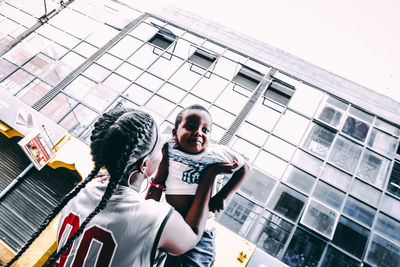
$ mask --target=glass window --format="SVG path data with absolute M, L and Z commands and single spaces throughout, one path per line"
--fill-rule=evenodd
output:
M 117 68 L 120 64 L 121 66 L 122 61 L 116 57 L 108 53 L 106 53 L 100 57 L 97 61 L 98 64 L 105 66 L 109 69 L 113 70 Z
M 298 227 L 282 259 L 284 263 L 288 264 L 290 266 L 317 266 L 321 256 L 326 244 L 323 240 L 320 239 L 299 227 Z
M 309 117 L 313 117 L 315 112 L 323 97 L 324 93 L 321 91 L 305 84 L 299 82 L 295 83 L 291 83 L 296 87 L 296 90 L 290 101 L 288 106 L 293 109 Z
M 298 167 L 316 176 L 318 176 L 322 168 L 323 161 L 303 151 L 298 149 L 295 153 L 295 154 L 292 160 L 292 163 Z
M 172 111 L 175 106 L 175 104 L 159 96 L 155 95 L 145 104 L 145 107 L 160 115 L 164 117 L 167 117 Z
M 230 83 L 228 85 L 225 89 L 218 97 L 215 102 L 215 104 L 235 114 L 239 114 L 245 104 L 247 103 L 248 99 L 247 97 L 232 90 L 233 89 L 233 85 L 234 84 Z M 231 104 L 234 103 L 234 105 Z
M 302 216 L 301 223 L 314 230 L 324 236 L 330 239 L 332 238 L 337 221 L 339 216 L 339 212 L 333 210 L 322 204 L 317 201 L 310 199 Z
M 368 124 L 350 116 L 348 116 L 346 120 L 342 129 L 342 132 L 362 142 L 364 142 L 366 137 L 368 133 L 369 128 L 370 128 Z
M 123 96 L 129 99 L 140 106 L 147 102 L 148 100 L 153 94 L 152 92 L 136 84 L 132 84 L 123 94 Z
M 110 53 L 120 58 L 121 59 L 125 59 L 127 58 L 140 47 L 143 43 L 137 39 L 132 37 L 128 35 L 125 35 L 122 39 L 111 48 L 107 51 Z
M 263 98 L 264 97 L 282 105 L 287 105 L 295 91 L 296 88 L 292 85 L 285 82 L 279 79 L 277 79 L 273 77 L 272 82 L 264 92 Z
M 101 82 L 110 74 L 110 70 L 107 69 L 95 63 L 92 63 L 83 73 L 83 75 L 97 82 Z
M 213 72 L 229 80 L 233 77 L 238 70 L 239 66 L 239 64 L 224 57 L 220 57 L 217 62 L 213 71 Z
M 262 146 L 267 138 L 268 137 L 268 133 L 253 125 L 247 122 L 244 122 L 239 129 L 237 133 L 237 135 L 243 138 L 244 139 L 246 139 L 259 146 Z
M 137 83 L 147 89 L 154 92 L 157 91 L 164 82 L 163 80 L 155 76 L 150 74 L 151 73 L 144 72 L 138 79 L 137 77 L 136 83 Z
M 146 44 L 145 44 L 139 48 L 133 55 L 128 58 L 128 60 L 130 63 L 143 69 L 147 69 L 158 57 L 157 55 L 152 53 L 154 47 L 150 45 Z
M 35 77 L 30 74 L 22 69 L 19 69 L 11 75 L 0 83 L 0 88 L 8 92 L 13 95 L 14 95 L 19 92 L 22 88 L 31 82 Z
M 43 107 L 40 111 L 40 113 L 44 114 L 46 116 L 57 123 L 77 104 L 77 102 L 71 98 L 66 96 L 65 94 L 60 93 L 55 97 Z
M 343 111 L 333 106 L 326 104 L 321 111 L 317 117 L 318 119 L 327 124 L 337 129 L 340 125 L 342 120 L 343 120 L 344 114 L 343 116 Z
M 213 122 L 214 123 L 221 126 L 221 127 L 226 128 L 230 127 L 230 126 L 235 118 L 233 115 L 215 106 L 211 106 L 213 107 L 209 108 L 209 111 L 211 115 Z
M 73 68 L 66 64 L 60 61 L 55 61 L 57 62 L 52 63 L 49 67 L 42 71 L 38 77 L 49 84 L 53 86 L 54 86 L 64 79 L 69 74 L 73 71 Z
M 362 147 L 351 141 L 339 136 L 336 140 L 333 148 L 331 153 L 329 157 L 329 161 L 333 163 L 347 171 L 352 173 L 355 169 L 359 158 L 361 153 Z
M 346 251 L 352 254 L 358 258 L 361 258 L 365 249 L 369 234 L 368 230 L 352 221 L 342 216 L 340 218 L 336 228 L 335 234 L 333 238 L 332 242 Z
M 283 140 L 272 135 L 271 135 L 264 146 L 265 149 L 282 158 L 285 160 L 289 161 L 292 157 L 296 149 L 296 147 Z M 253 132 L 251 132 L 252 134 L 251 135 L 253 136 Z
M 304 142 L 303 147 L 321 157 L 325 159 L 327 157 L 328 153 L 333 141 L 336 134 L 336 133 L 326 128 L 316 124 L 313 124 L 311 129 L 308 135 L 306 140 Z
M 326 181 L 340 189 L 344 191 L 347 191 L 351 182 L 351 176 L 344 172 L 328 164 L 326 164 L 324 168 L 322 173 L 321 178 L 322 179 Z
M 321 266 L 328 267 L 339 267 L 337 266 L 344 267 L 358 267 L 360 266 L 360 262 L 359 262 L 347 255 L 332 247 L 333 246 L 328 246 L 328 248 L 324 258 L 322 262 Z
M 349 197 L 347 200 L 343 210 L 343 213 L 363 223 L 368 226 L 372 225 L 376 210 L 373 208 L 368 206 L 352 197 Z
M 258 85 L 261 81 L 264 75 L 264 74 L 258 71 L 246 66 L 242 65 L 241 69 L 239 71 L 233 79 L 232 81 L 246 88 L 251 91 L 253 91 Z
M 246 235 L 260 212 L 262 211 L 262 208 L 251 202 L 238 194 L 235 194 L 225 210 L 217 220 L 220 223 L 233 231 L 242 235 Z
M 268 253 L 273 256 L 278 256 L 282 251 L 287 241 L 293 225 L 280 217 L 268 211 L 264 211 L 262 216 L 249 232 L 247 238 Z
M 25 103 L 30 106 L 34 105 L 37 101 L 38 101 L 46 94 L 50 91 L 52 87 L 43 82 L 38 79 L 36 79 L 32 82 L 17 94 L 18 99 L 19 98 Z
M 400 163 L 396 161 L 395 160 L 393 167 L 390 177 L 389 182 L 387 188 L 388 192 L 389 192 L 396 195 L 396 196 L 400 197 Z
M 210 107 L 210 103 L 204 100 L 189 93 L 189 94 L 186 95 L 182 101 L 181 104 L 182 107 L 186 107 L 194 104 L 198 104 L 203 106 L 207 108 Z M 214 118 L 213 116 L 213 120 L 214 122 Z M 232 119 L 233 121 L 233 118 Z
M 241 191 L 252 197 L 258 201 L 265 203 L 271 192 L 274 187 L 276 180 L 264 173 L 255 168 L 252 168 L 249 175 L 244 184 L 240 187 L 240 191 Z
M 0 81 L 4 79 L 7 76 L 18 68 L 17 66 L 2 58 L 0 58 Z
M 384 121 L 378 118 L 377 119 L 375 123 L 375 126 L 395 136 L 399 136 L 400 134 L 400 130 L 399 128 Z
M 172 56 L 170 60 L 168 60 L 163 57 L 158 58 L 150 67 L 148 71 L 164 79 L 168 79 L 183 63 L 183 60 L 182 60 L 175 56 Z
M 40 53 L 37 55 L 25 64 L 23 68 L 32 74 L 37 76 L 38 74 L 50 64 L 54 61 L 53 60 L 45 55 Z
M 368 123 L 372 123 L 374 118 L 375 117 L 353 106 L 351 106 L 349 110 L 350 114 L 351 114 L 367 122 Z
M 179 88 L 169 83 L 165 83 L 160 89 L 158 92 L 158 94 L 171 101 L 175 103 L 179 103 L 185 95 L 186 93 L 186 91 L 182 90 Z
M 306 196 L 305 196 L 286 186 L 280 183 L 273 193 L 267 204 L 267 207 L 273 210 L 291 220 L 296 221 L 300 214 L 302 210 L 306 200 Z
M 389 217 L 379 212 L 377 221 L 375 226 L 375 230 L 378 231 L 390 239 L 392 239 L 397 242 L 400 242 L 400 222 Z
M 204 99 L 209 102 L 214 102 L 217 97 L 218 97 L 228 84 L 228 81 L 215 75 L 214 75 L 207 79 L 203 77 L 195 86 L 192 90 L 191 93 L 200 97 Z
M 121 66 L 117 68 L 115 72 L 128 79 L 131 81 L 132 81 L 136 80 L 137 76 L 138 78 L 141 73 L 142 75 L 142 70 L 126 62 L 124 62 Z
M 103 83 L 103 85 L 105 85 L 117 92 L 121 93 L 122 92 L 130 85 L 130 81 L 126 79 L 119 75 L 113 73 L 105 79 Z
M 64 128 L 70 133 L 75 136 L 79 136 L 92 122 L 96 118 L 98 114 L 94 112 L 82 105 L 78 105 L 75 109 L 70 112 L 59 124 Z
M 188 67 L 184 65 L 178 69 L 169 80 L 171 82 L 185 90 L 189 90 L 198 82 L 201 77 L 197 73 L 190 71 Z
M 370 263 L 377 266 L 394 267 L 400 266 L 400 247 L 394 243 L 391 242 L 386 239 L 379 236 L 375 234 L 372 239 L 371 244 L 368 251 L 366 259 Z
M 381 193 L 380 191 L 373 187 L 357 179 L 355 179 L 351 187 L 350 193 L 354 196 L 355 196 L 361 200 L 372 206 L 376 207 L 378 204 Z
M 301 170 L 290 165 L 288 169 L 286 171 L 284 176 L 282 180 L 288 184 L 289 184 L 299 190 L 307 194 L 310 192 L 313 185 L 315 181 L 315 177 L 314 177 L 307 173 Z
M 255 159 L 254 164 L 254 165 L 277 178 L 280 179 L 284 172 L 286 168 L 287 164 L 287 162 L 282 160 L 279 158 L 263 150 L 257 155 L 256 161 Z
M 237 151 L 244 155 L 247 159 L 248 157 L 249 162 L 252 162 L 256 156 L 259 150 L 260 149 L 256 146 L 240 138 L 235 137 L 232 141 L 232 148 Z M 261 168 L 264 169 L 266 168 Z
M 253 109 L 250 112 L 246 120 L 250 122 L 267 131 L 271 131 L 274 126 L 280 117 L 280 113 L 272 109 L 261 104 L 262 101 L 258 100 L 258 103 L 254 105 Z
M 274 134 L 290 142 L 295 145 L 297 145 L 304 134 L 309 123 L 308 119 L 291 111 L 288 110 L 281 118 L 277 124 L 275 129 Z
M 395 138 L 385 133 L 374 128 L 372 131 L 368 141 L 368 146 L 377 151 L 378 152 L 382 153 L 387 156 L 392 157 L 394 156 L 396 151 L 396 147 L 398 140 Z
M 129 34 L 138 38 L 144 41 L 146 41 L 150 39 L 158 30 L 154 27 L 146 23 L 142 22 L 133 29 L 131 30 Z
M 313 192 L 312 196 L 327 205 L 337 210 L 340 210 L 342 204 L 345 196 L 346 195 L 342 192 L 319 180 Z
M 87 58 L 88 58 L 94 54 L 97 50 L 97 48 L 85 42 L 81 42 L 78 46 L 74 48 L 74 51 L 83 56 Z
M 381 204 L 381 211 L 382 211 L 395 218 L 398 220 L 400 220 L 400 201 L 394 198 L 387 195 L 384 195 Z
M 390 162 L 389 160 L 371 151 L 365 150 L 362 158 L 361 163 L 357 172 L 357 176 L 370 183 L 380 188 L 382 188 L 386 180 L 388 173 Z
M 188 59 L 188 62 L 191 70 L 199 74 L 199 75 L 203 75 L 208 78 L 209 78 L 211 74 L 210 70 L 212 70 L 215 66 L 215 64 L 214 64 L 217 59 L 217 55 L 210 51 L 202 50 L 204 49 L 197 48 L 194 52 Z

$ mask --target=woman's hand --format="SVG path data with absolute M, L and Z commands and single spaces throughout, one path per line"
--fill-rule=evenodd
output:
M 99 182 L 103 183 L 108 180 L 109 180 L 110 176 L 108 172 L 106 171 L 102 171 L 98 173 L 94 178 L 99 178 Z

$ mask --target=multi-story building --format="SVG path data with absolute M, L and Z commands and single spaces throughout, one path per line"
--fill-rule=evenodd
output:
M 87 146 L 94 121 L 102 112 L 117 106 L 137 107 L 151 113 L 165 134 L 171 131 L 176 114 L 184 107 L 196 103 L 206 106 L 213 118 L 212 141 L 227 145 L 244 155 L 252 167 L 248 180 L 231 199 L 224 212 L 217 215 L 217 221 L 230 237 L 246 244 L 248 251 L 230 255 L 231 246 L 226 239 L 217 242 L 217 266 L 222 266 L 224 252 L 232 263 L 254 266 L 272 256 L 290 266 L 400 266 L 400 103 L 270 46 L 182 10 L 171 8 L 148 14 L 116 1 L 47 1 L 46 9 L 22 0 L 0 1 L 0 117 L 3 134 L 25 136 L 31 131 L 45 125 L 52 143 L 61 145 L 49 173 L 45 175 L 43 170 L 34 172 L 39 179 L 29 179 L 37 198 L 32 202 L 24 180 L 0 200 L 0 256 L 3 261 L 11 256 L 7 253 L 18 250 L 35 230 L 52 207 L 72 187 L 77 174 L 59 166 L 74 170 L 83 175 L 89 168 L 79 166 L 82 155 L 89 161 Z M 0 172 L 1 191 L 29 164 L 25 158 L 25 163 L 18 167 L 2 160 L 1 170 L 13 166 L 19 171 Z M 11 143 L 12 148 L 1 146 L 3 159 L 20 148 L 4 137 L 1 144 Z M 40 179 L 48 182 L 58 169 L 60 185 L 39 184 Z M 55 236 L 44 232 L 41 238 L 48 241 L 50 253 L 54 248 Z M 37 264 L 45 259 L 48 251 L 30 258 Z M 34 208 L 42 211 L 33 214 Z M 46 202 L 51 194 L 51 203 Z

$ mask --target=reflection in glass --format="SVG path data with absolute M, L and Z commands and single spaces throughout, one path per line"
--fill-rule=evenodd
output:
M 377 206 L 380 198 L 381 192 L 375 188 L 357 179 L 354 179 L 351 187 L 350 194 L 357 197 L 358 198 L 368 204 L 375 207 Z
M 296 149 L 296 147 L 283 140 L 272 135 L 270 135 L 264 147 L 265 149 L 282 158 L 287 161 L 291 160 L 292 157 Z
M 22 69 L 19 69 L 11 75 L 0 83 L 0 89 L 2 89 L 8 92 L 13 95 L 17 94 L 21 89 L 32 81 L 35 77 L 30 74 Z
M 359 267 L 361 263 L 343 253 L 336 249 L 331 246 L 328 246 L 328 249 L 322 262 L 321 266 L 328 267 Z
M 381 204 L 381 210 L 390 216 L 397 219 L 398 220 L 400 220 L 400 201 L 390 196 L 385 194 L 383 197 Z
M 352 197 L 349 197 L 347 200 L 345 205 L 343 209 L 343 213 L 363 223 L 368 226 L 372 225 L 376 210 L 373 208 L 359 201 Z
M 352 254 L 358 258 L 361 258 L 366 247 L 367 239 L 368 241 L 368 236 L 370 231 L 358 224 L 357 224 L 350 220 L 342 216 L 340 218 L 336 228 L 335 234 L 333 238 L 332 242 L 348 252 Z
M 17 94 L 17 97 L 21 99 L 22 101 L 30 106 L 31 106 L 41 99 L 44 95 L 50 91 L 52 87 L 43 82 L 38 79 L 36 79 L 32 82 Z
M 329 160 L 338 166 L 349 172 L 353 172 L 356 167 L 359 158 L 361 153 L 362 147 L 340 136 L 336 140 L 336 141 L 329 157 Z
M 362 142 L 364 142 L 369 129 L 369 125 L 350 116 L 346 118 L 346 120 L 344 125 L 342 129 L 342 133 L 343 132 L 358 140 Z
M 380 236 L 375 234 L 372 239 L 370 247 L 366 258 L 368 262 L 377 266 L 396 267 L 400 266 L 400 247 L 384 238 L 380 237 Z
M 295 154 L 292 161 L 295 165 L 316 176 L 319 174 L 322 168 L 323 161 L 318 158 L 311 155 L 299 149 L 295 152 Z
M 298 227 L 283 257 L 283 262 L 291 266 L 296 266 L 307 267 L 305 266 L 315 267 L 317 266 L 321 256 L 326 244 L 327 243 L 320 239 L 299 227 Z
M 344 199 L 345 195 L 344 193 L 325 183 L 321 181 L 319 181 L 314 189 L 312 196 L 320 201 L 337 210 L 340 210 L 342 204 Z
M 341 121 L 342 115 L 343 115 L 342 111 L 330 106 L 325 106 L 317 118 L 324 122 L 333 127 L 336 128 L 338 127 Z
M 247 237 L 251 241 L 268 253 L 276 257 L 283 249 L 286 242 L 287 241 L 293 225 L 280 217 L 268 211 L 264 210 L 263 215 L 256 224 L 254 224 L 252 228 Z
M 251 197 L 263 203 L 265 202 L 270 195 L 271 192 L 275 184 L 276 180 L 253 167 L 249 175 L 244 184 L 240 187 L 240 191 L 244 192 L 245 193 Z
M 273 193 L 267 204 L 267 207 L 275 211 L 289 219 L 293 221 L 296 221 L 303 208 L 306 198 L 305 196 L 286 186 L 280 183 Z
M 217 220 L 220 223 L 233 231 L 242 235 L 246 235 L 254 222 L 257 216 L 262 210 L 262 208 L 253 203 L 241 196 L 237 194 L 235 194 L 225 210 Z
M 339 216 L 339 212 L 331 209 L 315 200 L 310 199 L 308 204 L 302 216 L 301 223 L 314 230 L 324 236 L 330 239 L 332 238 L 336 223 Z
M 45 55 L 40 53 L 37 55 L 25 64 L 23 68 L 32 74 L 37 76 L 38 74 L 50 64 L 54 61 L 53 60 Z
M 0 81 L 2 80 L 7 76 L 18 68 L 17 66 L 11 63 L 3 58 L 0 58 Z
M 379 213 L 377 221 L 374 229 L 380 232 L 388 238 L 400 243 L 400 222 L 395 220 L 384 214 L 380 213 Z
M 344 172 L 328 164 L 326 164 L 322 173 L 321 178 L 326 181 L 340 189 L 344 191 L 347 191 L 351 181 L 351 176 Z
M 303 147 L 323 158 L 326 158 L 336 133 L 328 129 L 316 124 L 314 124 L 307 138 L 304 143 Z
M 387 188 L 388 192 L 389 192 L 399 197 L 400 197 L 400 163 L 396 161 L 395 160 L 393 167 L 390 177 L 390 179 Z
M 77 103 L 76 101 L 69 97 L 61 93 L 60 93 L 55 97 L 43 107 L 39 112 L 43 114 L 50 119 L 56 122 L 56 123 L 64 117 Z
M 38 77 L 49 84 L 53 86 L 54 86 L 64 79 L 67 75 L 71 73 L 73 69 L 68 65 L 60 61 L 56 61 L 48 66 L 49 67 L 42 71 Z
M 70 133 L 75 136 L 79 136 L 88 126 L 88 125 L 92 123 L 97 116 L 98 114 L 85 107 L 82 105 L 78 105 L 75 109 L 70 112 L 59 124 L 64 128 Z
M 387 176 L 389 167 L 390 161 L 375 153 L 370 151 L 366 150 L 362 158 L 361 163 L 357 172 L 357 175 L 364 180 L 380 188 L 382 188 Z
M 284 179 L 282 180 L 291 185 L 302 192 L 309 193 L 315 181 L 315 177 L 314 177 L 307 173 L 301 170 L 290 165 L 288 169 L 287 169 L 283 178 Z
M 254 160 L 254 165 L 263 170 L 267 173 L 271 174 L 275 177 L 279 179 L 281 178 L 286 168 L 287 164 L 287 162 L 263 150 L 257 155 L 255 162 Z
M 394 156 L 396 151 L 396 147 L 398 140 L 395 138 L 389 135 L 374 128 L 372 131 L 368 141 L 368 146 L 381 153 L 390 157 Z

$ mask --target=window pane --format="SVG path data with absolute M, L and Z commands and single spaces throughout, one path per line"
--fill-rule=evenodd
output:
M 123 94 L 123 96 L 129 99 L 139 105 L 143 105 L 144 103 L 148 101 L 148 99 L 152 96 L 152 92 L 149 91 L 142 87 L 137 85 L 138 84 L 132 84 Z
M 266 201 L 270 194 L 276 182 L 276 180 L 255 168 L 252 168 L 248 178 L 246 180 L 244 184 L 240 187 L 240 191 L 241 191 L 252 197 L 257 200 L 263 203 L 266 202 Z
M 328 164 L 326 164 L 322 173 L 321 178 L 322 179 L 326 181 L 340 189 L 346 192 L 349 187 L 351 180 L 351 176 L 344 172 Z
M 396 161 L 395 160 L 393 167 L 390 177 L 390 179 L 387 187 L 387 191 L 400 197 L 400 163 Z
M 139 48 L 133 55 L 128 58 L 128 61 L 132 64 L 138 67 L 143 69 L 147 69 L 151 63 L 152 64 L 158 57 L 158 56 L 152 52 L 154 48 L 154 47 L 147 44 L 145 44 Z
M 387 134 L 376 129 L 372 129 L 371 135 L 368 142 L 368 146 L 381 153 L 390 157 L 394 156 L 396 151 L 396 147 L 398 140 L 395 138 Z
M 129 86 L 130 82 L 130 81 L 116 74 L 113 73 L 102 83 L 117 92 L 121 93 L 122 92 Z
M 155 95 L 146 103 L 145 107 L 160 115 L 164 117 L 167 117 L 172 111 L 175 106 L 175 104 L 163 98 L 156 95 Z
M 40 113 L 44 114 L 46 116 L 57 123 L 64 116 L 75 106 L 77 102 L 74 100 L 61 93 L 60 93 L 43 107 L 40 111 Z
M 208 79 L 203 77 L 195 86 L 192 90 L 191 93 L 200 97 L 204 99 L 209 102 L 214 102 L 215 100 L 228 84 L 228 81 L 219 77 L 215 75 L 213 75 Z
M 369 231 L 363 227 L 342 216 L 339 220 L 332 242 L 348 252 L 352 254 L 358 258 L 361 258 L 365 249 L 367 240 L 368 239 Z
M 299 169 L 292 166 L 288 166 L 290 167 L 287 169 L 283 178 L 284 179 L 282 180 L 291 185 L 297 189 L 303 192 L 308 194 L 310 191 L 315 181 L 315 177 L 314 177 L 307 173 Z
M 249 231 L 249 230 L 257 216 L 262 210 L 262 208 L 256 205 L 252 202 L 237 194 L 235 194 L 230 202 L 227 207 L 217 221 L 228 228 L 235 232 L 241 235 L 246 235 Z
M 364 180 L 382 189 L 384 183 L 385 183 L 388 172 L 390 161 L 377 154 L 370 151 L 366 150 L 363 155 L 361 163 L 357 172 L 357 175 Z
M 52 87 L 43 82 L 38 79 L 35 79 L 35 80 L 17 94 L 17 97 L 21 99 L 22 101 L 30 106 L 31 106 L 41 99 L 44 95 L 50 91 Z
M 316 176 L 318 176 L 318 175 L 321 170 L 323 161 L 303 151 L 298 149 L 295 153 L 292 162 L 293 163 L 297 166 Z
M 345 195 L 344 193 L 336 189 L 321 181 L 318 181 L 318 182 L 313 192 L 312 196 L 317 199 L 335 209 L 340 210 L 342 204 L 344 199 Z
M 285 244 L 288 239 L 290 233 L 293 225 L 280 217 L 265 210 L 262 217 L 253 227 L 249 232 L 247 238 L 268 253 L 275 257 L 282 251 Z
M 335 227 L 339 216 L 339 212 L 335 211 L 320 203 L 312 199 L 310 199 L 301 220 L 301 223 L 314 230 L 324 236 L 330 239 L 332 238 Z
M 400 134 L 400 130 L 399 128 L 388 123 L 378 118 L 375 125 L 376 126 L 381 129 L 395 136 L 399 136 Z
M 280 179 L 284 172 L 286 168 L 287 164 L 288 163 L 267 152 L 263 151 L 261 151 L 254 162 L 254 165 L 277 178 Z
M 226 129 L 227 128 L 230 126 L 235 118 L 233 115 L 215 106 L 212 106 L 209 110 L 210 113 L 213 121 L 213 123 L 217 124 Z
M 83 106 L 83 105 L 79 105 L 66 116 L 59 124 L 66 129 L 70 133 L 75 136 L 78 136 L 92 123 L 98 114 Z
M 362 148 L 358 145 L 351 141 L 339 136 L 336 140 L 332 151 L 329 157 L 329 160 L 338 166 L 349 172 L 353 172 L 355 168 L 361 153 Z
M 298 227 L 283 257 L 283 262 L 291 266 L 317 266 L 321 256 L 326 244 L 325 242 L 313 235 Z
M 285 160 L 290 161 L 295 151 L 296 147 L 283 140 L 272 135 L 271 135 L 264 146 L 265 149 L 282 158 Z
M 302 210 L 306 200 L 305 196 L 282 184 L 279 184 L 278 188 L 274 191 L 272 195 L 267 204 L 267 207 L 281 214 L 292 221 L 296 221 L 299 215 Z
M 371 226 L 376 212 L 376 210 L 357 200 L 355 198 L 349 197 L 347 200 L 343 210 L 343 213 L 365 224 L 366 225 Z
M 354 196 L 355 196 L 361 200 L 372 206 L 376 207 L 378 204 L 381 193 L 380 191 L 375 188 L 364 183 L 357 179 L 355 179 L 351 187 L 350 193 Z
M 309 133 L 307 138 L 304 143 L 303 147 L 321 157 L 325 159 L 327 157 L 329 150 L 331 146 L 336 133 L 321 126 L 316 124 L 313 124 L 311 131 Z
M 244 139 L 246 139 L 259 146 L 262 146 L 267 138 L 268 137 L 268 133 L 251 124 L 244 122 L 239 129 L 237 133 L 237 135 L 243 138 Z
M 149 69 L 150 72 L 164 79 L 168 79 L 183 63 L 183 60 L 180 59 L 174 56 L 172 56 L 170 60 L 167 59 L 163 57 L 158 58 L 156 62 L 154 62 Z
M 117 68 L 115 72 L 126 78 L 131 81 L 132 81 L 136 80 L 137 76 L 138 78 L 141 73 L 142 75 L 142 70 L 126 62 L 125 62 L 118 68 Z
M 368 134 L 369 126 L 368 124 L 361 121 L 350 116 L 346 118 L 346 120 L 344 125 L 342 129 L 342 133 L 343 132 L 358 140 L 362 142 L 364 142 L 367 135 Z
M 13 95 L 14 95 L 19 92 L 22 88 L 31 82 L 35 77 L 30 74 L 22 69 L 19 69 L 11 75 L 6 79 L 0 83 L 0 89 L 2 89 L 8 92 Z
M 42 71 L 38 77 L 49 84 L 53 86 L 54 86 L 67 77 L 67 75 L 71 73 L 73 69 L 73 68 L 66 64 L 60 61 L 56 61 L 50 65 L 46 69 Z
M 367 255 L 367 261 L 372 264 L 376 264 L 376 266 L 395 267 L 400 266 L 400 247 L 397 245 L 383 238 L 378 235 L 374 235 Z
M 47 66 L 53 62 L 53 60 L 45 55 L 40 53 L 37 55 L 25 64 L 23 68 L 29 72 L 34 75 L 37 75 L 46 68 L 47 68 Z
M 232 148 L 237 151 L 243 155 L 247 158 L 249 162 L 253 162 L 253 161 L 257 154 L 259 150 L 260 149 L 256 146 L 240 138 L 235 137 L 232 142 Z M 266 168 L 261 168 L 264 169 L 268 169 Z
M 377 230 L 390 239 L 392 239 L 395 241 L 400 242 L 400 222 L 393 219 L 379 212 L 377 222 L 375 226 L 375 230 Z
M 248 97 L 244 96 L 245 95 L 240 94 L 233 90 L 233 84 L 229 83 L 228 87 L 226 87 L 222 94 L 218 96 L 217 100 L 215 102 L 216 105 L 220 106 L 228 111 L 233 112 L 231 113 L 237 114 L 241 111 L 243 107 L 246 103 L 248 101 Z M 231 104 L 234 103 L 234 105 Z
M 248 121 L 267 131 L 271 131 L 274 126 L 278 120 L 281 114 L 272 109 L 261 104 L 260 100 L 253 108 L 251 112 L 249 114 L 247 118 L 247 122 Z
M 361 263 L 357 261 L 343 253 L 336 249 L 330 246 L 329 246 L 325 256 L 322 262 L 321 266 L 328 267 L 339 267 L 337 266 L 344 267 L 359 267 Z
M 309 117 L 313 117 L 314 113 L 315 113 L 316 109 L 321 101 L 323 96 L 323 92 L 319 90 L 299 82 L 295 83 L 292 83 L 296 88 L 295 92 L 291 99 L 289 103 L 289 107 L 292 108 Z M 276 77 L 276 75 L 273 76 Z
M 126 35 L 116 44 L 111 48 L 108 52 L 122 59 L 126 59 L 127 58 L 144 43 L 140 41 L 139 40 L 128 35 Z
M 13 64 L 2 58 L 0 60 L 0 81 L 4 79 L 7 76 L 18 68 L 17 66 Z
M 344 116 L 343 113 L 343 111 L 333 106 L 327 105 L 322 109 L 317 118 L 327 124 L 335 128 L 337 128 L 339 127 Z
M 294 144 L 298 144 L 301 138 L 306 130 L 307 126 L 308 126 L 309 120 L 302 116 L 288 110 L 285 115 L 281 117 L 274 131 L 276 135 Z M 295 131 L 292 129 L 296 129 Z
M 400 201 L 394 198 L 387 195 L 384 195 L 383 198 L 381 205 L 381 211 L 382 211 L 395 218 L 399 220 L 400 220 Z

